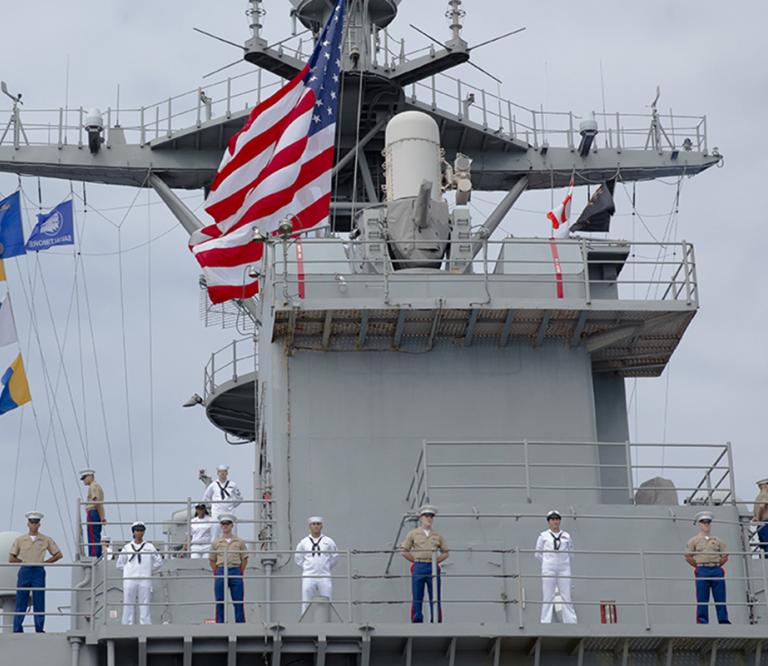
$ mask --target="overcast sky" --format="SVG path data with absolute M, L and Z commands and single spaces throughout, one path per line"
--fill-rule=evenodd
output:
M 766 221 L 764 197 L 768 152 L 764 118 L 768 97 L 768 72 L 763 33 L 768 11 L 763 1 L 740 3 L 738 11 L 724 11 L 723 3 L 657 0 L 609 5 L 596 1 L 547 3 L 504 0 L 466 0 L 465 39 L 471 44 L 523 25 L 525 33 L 474 52 L 472 59 L 504 80 L 503 95 L 525 106 L 583 113 L 602 108 L 601 64 L 607 110 L 645 114 L 660 84 L 660 109 L 686 114 L 707 114 L 710 140 L 725 156 L 724 167 L 684 181 L 675 238 L 695 242 L 702 306 L 663 378 L 630 382 L 632 435 L 636 441 L 733 442 L 740 494 L 751 499 L 755 477 L 768 475 L 762 419 L 767 395 L 764 327 L 768 321 L 762 235 Z M 58 519 L 69 520 L 78 486 L 70 470 L 83 466 L 87 453 L 110 497 L 133 498 L 149 499 L 153 451 L 158 499 L 200 495 L 197 469 L 227 462 L 235 467 L 234 478 L 248 489 L 253 449 L 227 446 L 199 408 L 182 409 L 181 402 L 202 389 L 203 367 L 211 352 L 239 336 L 235 331 L 204 327 L 199 318 L 198 268 L 186 248 L 186 235 L 150 192 L 140 192 L 132 210 L 135 189 L 88 185 L 88 214 L 79 200 L 77 221 L 87 285 L 74 288 L 72 251 L 58 250 L 9 262 L 9 282 L 34 399 L 36 420 L 30 407 L 0 417 L 0 526 L 23 530 L 23 512 L 36 507 L 49 515 L 44 528 L 64 545 L 72 533 Z M 236 49 L 193 32 L 195 25 L 239 43 L 248 38 L 245 0 L 101 2 L 42 0 L 17 4 L 4 17 L 0 75 L 24 95 L 25 108 L 114 106 L 119 83 L 122 107 L 140 107 L 202 84 L 202 75 L 239 57 Z M 393 33 L 407 37 L 410 51 L 428 43 L 407 26 L 411 22 L 444 39 L 449 37 L 444 0 L 404 0 Z M 676 188 L 667 182 L 638 185 L 636 206 L 655 236 L 663 233 Z M 516 235 L 544 235 L 549 193 L 528 193 L 502 225 Z M 289 30 L 287 0 L 266 0 L 265 37 L 274 42 Z M 619 190 L 614 236 L 650 240 L 636 217 L 634 229 L 626 196 Z M 39 186 L 44 209 L 68 196 L 70 183 L 44 180 Z M 52 411 L 46 376 L 54 384 L 60 366 L 54 327 L 61 343 L 67 331 L 66 366 Z M 24 178 L 29 230 L 38 204 L 38 179 Z M 47 448 L 56 494 L 41 468 L 42 449 L 53 415 L 55 437 Z M 473 209 L 475 221 L 492 210 L 496 195 L 478 192 Z M 464 65 L 456 73 L 495 92 L 496 84 Z M 103 392 L 103 415 L 92 349 L 91 322 Z M 16 176 L 2 175 L 0 193 L 16 188 Z M 201 193 L 186 192 L 191 208 L 200 205 Z M 81 426 L 75 426 L 67 381 Z M 251 65 L 239 64 L 230 74 L 245 72 Z M 37 317 L 40 344 L 29 313 Z M 113 483 L 106 431 L 117 485 Z M 124 521 L 143 514 L 127 510 Z

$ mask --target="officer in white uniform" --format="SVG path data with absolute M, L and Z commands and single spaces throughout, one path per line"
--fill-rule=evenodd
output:
M 150 601 L 152 589 L 152 582 L 149 578 L 162 567 L 162 558 L 152 543 L 142 540 L 146 529 L 144 523 L 137 521 L 132 524 L 133 540 L 124 546 L 117 560 L 116 567 L 123 570 L 123 588 L 124 606 L 122 620 L 122 624 L 127 625 L 133 624 L 134 616 L 134 604 L 139 603 L 139 616 L 140 624 L 145 625 L 151 624 Z
M 559 591 L 562 602 L 562 619 L 564 623 L 577 623 L 577 617 L 571 601 L 571 562 L 573 546 L 571 537 L 568 533 L 560 529 L 561 515 L 557 510 L 551 510 L 546 516 L 549 528 L 541 533 L 537 540 L 535 557 L 541 562 L 542 584 L 542 600 L 541 623 L 552 623 L 552 618 L 556 587 Z
M 211 515 L 213 522 L 211 537 L 212 541 L 220 536 L 221 532 L 219 519 L 222 514 L 230 514 L 235 515 L 235 509 L 242 501 L 241 491 L 235 482 L 228 479 L 228 473 L 229 467 L 225 465 L 218 465 L 217 470 L 217 478 L 208 485 L 203 497 L 203 501 L 211 506 Z
M 195 511 L 196 515 L 190 521 L 190 559 L 207 558 L 211 543 L 213 539 L 212 534 L 214 524 L 209 515 L 207 507 L 204 503 L 200 503 L 195 506 Z
M 295 562 L 303 570 L 302 587 L 302 615 L 305 613 L 310 603 L 315 596 L 322 596 L 331 599 L 332 589 L 331 571 L 337 563 L 339 557 L 335 541 L 322 533 L 324 519 L 320 516 L 312 516 L 308 518 L 309 530 L 309 535 L 303 538 L 296 547 Z

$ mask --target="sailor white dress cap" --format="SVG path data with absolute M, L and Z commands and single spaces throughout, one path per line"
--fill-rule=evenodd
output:
M 145 524 L 141 521 L 136 521 L 132 523 L 131 528 L 132 531 L 139 529 L 146 530 L 146 528 Z
M 222 464 L 217 466 L 217 471 L 229 471 L 229 466 L 227 465 Z
M 553 517 L 562 518 L 561 513 L 557 510 L 550 510 L 546 515 L 546 519 L 548 520 Z
M 44 514 L 40 512 L 35 511 L 31 511 L 26 513 L 25 512 L 25 517 L 29 520 L 41 520 L 44 516 Z
M 91 468 L 87 468 L 80 470 L 79 477 L 81 480 L 86 476 L 91 475 L 95 475 L 95 470 Z
M 768 477 L 762 479 L 757 481 L 756 483 L 758 486 L 766 484 L 768 484 Z
M 311 516 L 306 520 L 308 520 L 308 524 L 317 523 L 324 523 L 324 520 L 322 516 Z
M 419 517 L 426 514 L 437 515 L 437 508 L 432 505 L 426 504 L 419 508 Z
M 702 511 L 695 515 L 694 524 L 697 524 L 703 520 L 713 521 L 713 514 L 708 511 Z
M 228 522 L 235 523 L 236 519 L 235 515 L 227 513 L 226 513 L 219 515 L 219 523 Z

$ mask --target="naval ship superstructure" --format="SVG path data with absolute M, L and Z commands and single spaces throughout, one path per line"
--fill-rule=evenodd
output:
M 735 498 L 730 444 L 673 444 L 687 463 L 670 472 L 677 486 L 654 480 L 640 488 L 651 470 L 637 464 L 637 452 L 662 446 L 629 441 L 625 379 L 660 376 L 699 307 L 699 290 L 693 245 L 681 241 L 651 261 L 659 245 L 583 235 L 564 239 L 503 237 L 499 223 L 525 192 L 614 180 L 630 182 L 699 174 L 723 159 L 708 146 L 706 117 L 675 117 L 667 128 L 655 107 L 645 116 L 551 114 L 523 109 L 444 73 L 470 60 L 472 47 L 462 39 L 462 1 L 449 2 L 451 38 L 410 56 L 388 34 L 400 0 L 348 0 L 331 225 L 325 233 L 294 236 L 290 224 L 278 235 L 253 238 L 265 246 L 258 298 L 229 304 L 221 312 L 249 318 L 255 334 L 211 355 L 199 400 L 212 423 L 234 440 L 254 443 L 254 489 L 241 523 L 253 530 L 251 564 L 246 575 L 246 624 L 211 624 L 210 574 L 206 562 L 176 556 L 187 535 L 192 500 L 159 505 L 171 509 L 165 567 L 154 582 L 152 626 L 120 626 L 121 580 L 113 559 L 80 557 L 72 585 L 72 628 L 33 643 L 29 637 L 3 637 L 3 658 L 61 665 L 344 664 L 761 664 L 767 615 L 765 560 L 753 557 L 746 537 L 748 517 Z M 242 100 L 260 100 L 303 68 L 300 26 L 316 35 L 332 5 L 324 0 L 291 0 L 296 38 L 271 46 L 261 34 L 262 0 L 250 0 L 251 35 L 244 45 L 244 58 L 258 67 L 258 87 L 244 91 L 234 79 L 135 112 L 133 121 L 116 125 L 113 112 L 62 111 L 52 142 L 36 142 L 18 107 L 0 146 L 0 171 L 154 189 L 189 233 L 203 226 L 177 193 L 209 186 L 225 146 L 249 114 Z M 410 577 L 397 547 L 425 502 L 439 506 L 439 528 L 453 548 L 443 570 L 443 624 L 410 624 Z M 702 507 L 715 513 L 719 534 L 732 546 L 728 574 L 731 625 L 695 625 L 692 574 L 680 554 Z M 576 541 L 573 585 L 579 624 L 540 624 L 541 580 L 533 549 L 548 509 L 558 507 Z M 323 514 L 341 551 L 332 603 L 314 602 L 303 616 L 292 550 L 312 513 Z M 467 204 L 474 190 L 506 193 L 488 219 L 472 219 Z

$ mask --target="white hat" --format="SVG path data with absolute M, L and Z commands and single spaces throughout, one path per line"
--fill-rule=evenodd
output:
M 426 514 L 437 515 L 437 508 L 432 505 L 426 504 L 419 508 L 419 517 Z
M 694 524 L 697 524 L 703 520 L 713 521 L 713 514 L 708 511 L 702 511 L 695 515 Z
M 557 510 L 550 510 L 546 515 L 546 519 L 548 520 L 553 517 L 562 518 L 562 517 L 561 513 Z
M 31 511 L 26 513 L 25 512 L 25 517 L 29 520 L 41 520 L 44 516 L 45 515 L 41 513 L 36 511 Z
M 226 513 L 219 515 L 219 523 L 226 522 L 232 522 L 233 524 L 236 522 L 236 518 L 234 514 Z
M 323 517 L 321 516 L 311 516 L 309 517 L 308 518 L 308 524 L 317 523 L 324 523 Z
M 144 522 L 140 521 L 134 521 L 131 526 L 131 530 L 132 532 L 137 529 L 141 529 L 146 530 L 146 526 L 145 526 Z
M 229 470 L 229 466 L 227 465 L 222 464 L 217 466 L 217 471 L 227 471 Z
M 86 476 L 91 475 L 95 475 L 95 470 L 94 470 L 90 468 L 86 468 L 79 471 L 79 477 L 81 480 Z
M 756 483 L 758 486 L 766 484 L 768 484 L 768 477 L 757 481 Z

